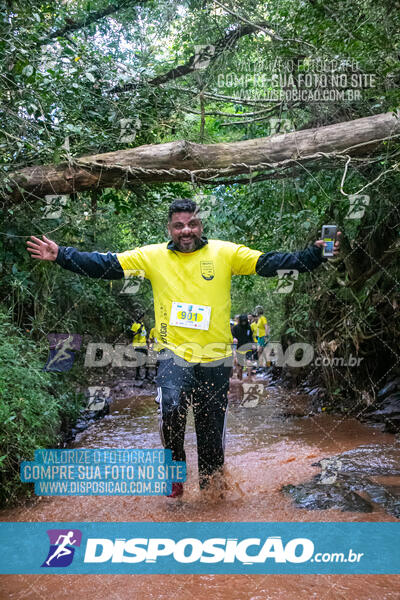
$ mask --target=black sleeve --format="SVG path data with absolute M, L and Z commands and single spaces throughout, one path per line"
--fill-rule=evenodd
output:
M 58 254 L 55 262 L 62 267 L 75 273 L 88 276 L 94 278 L 100 278 L 108 280 L 121 279 L 124 277 L 124 272 L 119 262 L 116 254 L 109 252 L 105 253 L 95 252 L 81 252 L 72 247 L 66 247 L 60 246 L 58 250 Z
M 256 273 L 261 276 L 266 277 L 277 276 L 277 269 L 291 269 L 296 270 L 300 273 L 312 271 L 322 263 L 327 261 L 327 258 L 322 256 L 322 249 L 314 245 L 303 250 L 292 253 L 286 253 L 270 252 L 262 254 L 259 258 L 256 264 Z
M 232 333 L 233 337 L 237 338 L 238 337 L 238 333 L 237 328 L 238 330 L 238 325 L 234 325 L 232 328 Z

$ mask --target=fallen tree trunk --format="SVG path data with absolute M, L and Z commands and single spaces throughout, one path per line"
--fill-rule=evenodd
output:
M 81 157 L 68 164 L 34 166 L 25 168 L 10 175 L 11 196 L 16 200 L 27 196 L 42 197 L 49 194 L 67 194 L 97 188 L 132 186 L 136 184 L 184 181 L 195 181 L 200 183 L 219 185 L 224 177 L 249 173 L 256 179 L 256 173 L 263 173 L 263 178 L 274 178 L 286 171 L 287 175 L 304 163 L 327 162 L 330 166 L 337 160 L 341 164 L 350 156 L 354 157 L 363 156 L 375 150 L 383 141 L 400 135 L 400 120 L 391 112 L 318 128 L 292 132 L 286 134 L 237 142 L 205 145 L 184 141 L 178 141 L 155 145 L 148 145 L 96 155 Z M 249 181 L 237 179 L 237 183 Z

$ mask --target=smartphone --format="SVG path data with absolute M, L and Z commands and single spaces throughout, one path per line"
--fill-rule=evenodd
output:
M 334 244 L 336 240 L 337 226 L 335 225 L 322 225 L 321 239 L 327 244 L 323 247 L 322 254 L 325 257 L 332 257 L 334 254 Z

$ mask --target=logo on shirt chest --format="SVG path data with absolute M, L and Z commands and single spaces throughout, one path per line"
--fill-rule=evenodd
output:
M 200 261 L 200 268 L 202 277 L 206 280 L 211 280 L 215 277 L 214 265 L 213 261 Z

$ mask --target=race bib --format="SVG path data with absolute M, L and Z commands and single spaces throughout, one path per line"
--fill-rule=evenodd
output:
M 170 320 L 169 324 L 175 326 L 184 327 L 202 330 L 208 330 L 210 321 L 211 307 L 208 306 L 177 302 L 173 302 L 172 304 Z

